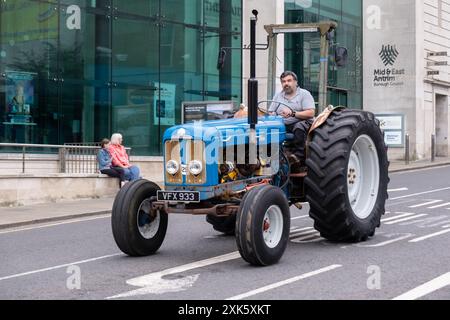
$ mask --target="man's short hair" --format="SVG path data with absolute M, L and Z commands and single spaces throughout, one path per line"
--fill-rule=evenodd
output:
M 286 71 L 282 73 L 280 77 L 280 80 L 282 80 L 288 76 L 292 76 L 296 82 L 297 80 L 298 82 L 298 78 L 296 74 L 292 71 Z

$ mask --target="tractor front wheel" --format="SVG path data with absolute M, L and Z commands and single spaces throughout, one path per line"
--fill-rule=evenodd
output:
M 290 225 L 290 214 L 288 201 L 282 190 L 277 187 L 267 185 L 253 188 L 244 196 L 239 209 L 236 220 L 236 240 L 239 251 L 244 260 L 253 265 L 260 266 L 267 266 L 277 263 L 281 258 L 286 248 L 289 239 Z
M 112 230 L 115 241 L 121 251 L 130 256 L 147 256 L 155 253 L 161 246 L 165 237 L 168 223 L 168 216 L 166 212 L 160 210 L 156 211 L 152 211 L 152 197 L 156 196 L 157 192 L 160 188 L 155 183 L 145 180 L 138 180 L 127 184 L 120 190 L 115 199 L 112 212 Z

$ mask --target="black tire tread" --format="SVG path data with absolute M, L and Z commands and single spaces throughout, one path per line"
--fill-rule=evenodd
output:
M 378 122 L 372 113 L 356 110 L 346 110 L 335 111 L 322 126 L 315 130 L 309 148 L 309 156 L 306 162 L 308 169 L 308 175 L 305 180 L 306 190 L 306 198 L 311 207 L 310 215 L 314 222 L 314 227 L 320 232 L 321 236 L 333 241 L 360 242 L 375 234 L 375 230 L 380 224 L 380 220 L 385 211 L 385 202 L 388 197 L 387 186 L 389 182 L 388 171 L 389 164 L 382 133 Z M 364 223 L 356 218 L 353 214 L 349 214 L 352 210 L 347 197 L 346 177 L 347 173 L 347 165 L 352 145 L 361 132 L 367 135 L 366 131 L 375 136 L 374 142 L 377 148 L 380 164 L 380 191 L 372 215 Z

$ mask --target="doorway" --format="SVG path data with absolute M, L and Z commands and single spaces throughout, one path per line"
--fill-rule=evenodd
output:
M 448 157 L 449 153 L 449 145 L 448 141 L 449 133 L 449 96 L 445 95 L 436 94 L 435 100 L 436 120 L 436 156 L 441 157 Z

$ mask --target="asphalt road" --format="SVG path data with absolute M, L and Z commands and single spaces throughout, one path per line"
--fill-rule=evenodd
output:
M 234 237 L 221 236 L 201 217 L 173 215 L 169 217 L 169 227 L 164 244 L 156 255 L 143 258 L 130 258 L 119 252 L 113 239 L 108 215 L 85 219 L 0 231 L 0 299 L 89 299 L 214 300 L 314 300 L 331 299 L 336 300 L 425 299 L 450 300 L 450 166 L 413 172 L 392 174 L 386 215 L 375 237 L 366 242 L 358 244 L 331 243 L 321 238 L 313 228 L 307 206 L 302 210 L 293 209 L 291 238 L 288 248 L 279 264 L 263 268 L 252 267 L 242 260 L 237 251 Z

